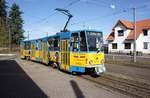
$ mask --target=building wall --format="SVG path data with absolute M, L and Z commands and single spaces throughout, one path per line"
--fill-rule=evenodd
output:
M 125 53 L 128 52 L 128 53 L 133 50 L 131 49 L 133 48 L 129 49 L 125 49 L 124 44 L 124 42 L 131 30 L 126 29 L 126 28 L 121 25 L 117 25 L 115 28 L 114 37 L 115 35 L 115 37 L 114 41 L 108 43 L 108 47 L 109 47 L 108 51 L 111 52 Z M 118 36 L 118 30 L 124 30 L 124 36 Z M 117 49 L 112 49 L 112 43 L 117 43 Z M 131 42 L 131 48 L 133 46 Z
M 150 28 L 148 31 L 148 36 L 144 36 L 143 34 L 142 44 L 143 44 L 145 43 L 143 42 L 148 42 L 148 49 L 144 49 L 144 45 L 143 45 L 142 49 L 143 53 L 150 53 Z
M 136 51 L 143 52 L 143 34 L 141 33 L 137 39 L 136 42 Z
M 112 42 L 108 42 L 108 50 L 111 54 L 112 52 L 119 53 L 129 53 L 133 51 L 133 45 L 134 47 L 133 42 L 134 41 L 127 41 L 125 40 L 129 34 L 131 30 L 127 29 L 121 25 L 119 23 L 115 28 L 114 34 L 115 38 Z M 150 51 L 150 28 L 148 31 L 148 36 L 145 36 L 141 33 L 137 39 L 136 42 L 136 51 L 144 53 L 148 53 L 149 55 Z M 125 49 L 125 43 L 127 42 L 131 43 L 131 49 Z M 118 30 L 124 30 L 124 36 L 118 36 Z M 112 49 L 112 43 L 117 43 L 117 49 Z M 144 49 L 144 42 L 148 42 L 148 49 Z

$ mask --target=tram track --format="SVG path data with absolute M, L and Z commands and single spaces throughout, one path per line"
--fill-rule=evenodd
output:
M 103 89 L 103 87 L 107 89 L 108 90 L 110 90 L 118 92 L 126 95 L 131 96 L 131 98 L 150 98 L 150 82 L 147 80 L 145 80 L 137 78 L 132 78 L 128 76 L 123 75 L 114 73 L 107 72 L 102 75 L 103 76 L 97 77 L 93 77 L 89 75 L 80 75 L 80 78 L 90 81 L 96 84 L 97 87 L 102 87 Z
M 115 91 L 117 91 L 124 94 L 131 96 L 135 98 L 150 98 L 150 85 L 149 81 L 142 80 L 130 78 L 122 76 L 119 76 L 112 73 L 107 73 L 103 74 L 101 77 L 95 78 L 94 78 L 88 75 L 84 75 L 80 77 L 83 78 L 87 80 L 91 81 L 99 85 L 106 86 L 104 87 L 109 88 Z

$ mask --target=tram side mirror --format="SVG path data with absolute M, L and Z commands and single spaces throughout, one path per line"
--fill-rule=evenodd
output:
M 97 52 L 98 53 L 101 51 L 98 49 Z
M 74 42 L 70 42 L 70 46 L 72 46 L 72 43 Z
M 74 38 L 72 36 L 70 42 L 73 43 L 74 42 Z

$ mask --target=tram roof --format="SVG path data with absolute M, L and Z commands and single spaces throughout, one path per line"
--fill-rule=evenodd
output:
M 88 29 L 82 29 L 84 30 L 79 30 L 71 31 L 67 31 L 65 32 L 70 32 L 71 33 L 84 31 L 87 32 L 87 31 L 90 32 L 103 32 L 101 30 L 97 30 L 91 29 L 92 30 Z M 64 32 L 57 32 L 60 33 L 66 33 Z
M 79 32 L 83 31 L 88 32 L 103 32 L 99 30 L 90 29 L 92 30 L 86 29 L 82 29 L 84 30 L 77 30 L 73 31 L 59 32 L 54 35 L 51 35 L 44 37 L 36 39 L 29 40 L 25 40 L 22 42 L 26 42 L 30 41 L 30 42 L 38 40 L 46 40 L 47 38 L 58 37 L 63 35 L 67 35 L 66 36 L 71 33 Z

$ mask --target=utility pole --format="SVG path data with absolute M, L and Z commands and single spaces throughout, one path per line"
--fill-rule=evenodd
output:
M 133 57 L 133 61 L 136 62 L 136 28 L 137 30 L 136 25 L 136 8 L 133 8 L 133 12 L 134 22 L 134 45 L 133 49 L 134 53 Z

